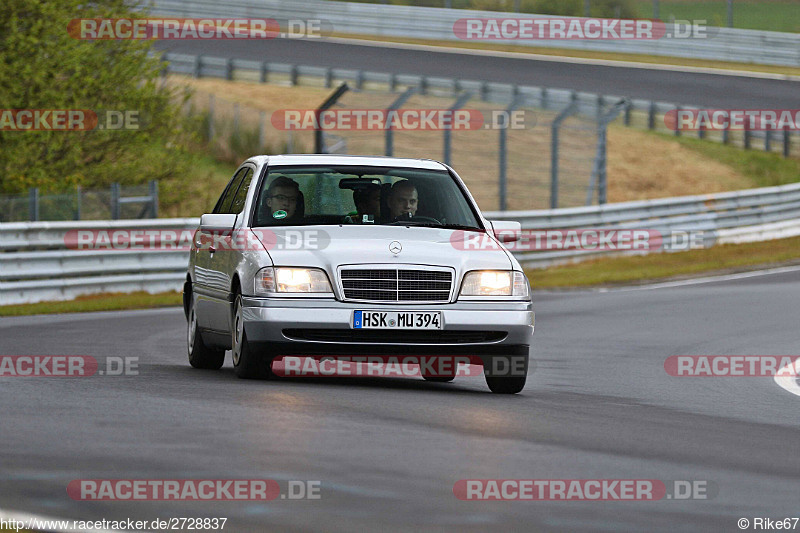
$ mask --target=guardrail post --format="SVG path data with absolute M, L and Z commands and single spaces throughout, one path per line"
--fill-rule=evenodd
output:
M 335 92 L 324 101 L 315 111 L 317 126 L 315 133 L 315 153 L 325 153 L 324 136 L 324 132 L 321 127 L 321 117 L 322 113 L 336 103 L 338 99 L 349 89 L 348 84 L 344 83 L 338 87 Z
M 488 82 L 483 81 L 485 82 L 481 82 L 480 89 L 480 96 L 482 101 L 488 101 L 489 89 L 489 87 Z
M 499 210 L 504 212 L 507 208 L 507 130 L 510 126 L 511 122 L 511 115 L 522 103 L 525 99 L 520 94 L 516 94 L 511 104 L 505 109 L 506 124 L 500 127 L 499 136 L 499 151 L 498 155 L 499 169 L 499 180 L 498 184 L 499 202 Z
M 233 58 L 229 58 L 226 60 L 225 69 L 225 79 L 229 80 L 233 80 Z
M 421 76 L 420 78 L 419 89 L 420 94 L 424 95 L 427 94 L 428 82 L 426 77 L 425 76 Z
M 771 153 L 771 130 L 767 129 L 766 128 L 765 132 L 764 151 L 769 153 L 770 151 Z
M 405 103 L 418 89 L 417 87 L 411 87 L 406 89 L 387 109 L 387 120 L 385 136 L 385 156 L 393 156 L 393 127 L 392 112 L 393 112 L 401 108 Z
M 262 61 L 260 65 L 260 72 L 259 79 L 260 83 L 265 83 L 269 80 L 268 79 L 269 66 L 267 61 Z
M 291 65 L 290 72 L 290 82 L 291 86 L 297 86 L 298 84 L 298 77 L 299 77 L 297 65 Z
M 788 129 L 784 129 L 783 134 L 783 154 L 784 158 L 790 157 L 791 145 L 791 136 L 790 138 L 791 133 Z
M 389 88 L 390 92 L 395 92 L 397 89 L 397 79 L 396 74 L 392 73 L 389 76 Z
M 632 113 L 632 106 L 633 108 L 632 102 L 628 101 L 625 106 L 624 122 L 625 126 L 629 126 L 631 125 Z
M 196 78 L 200 78 L 201 76 L 202 62 L 202 57 L 201 55 L 197 55 L 194 62 L 193 69 L 193 77 Z
M 149 185 L 149 190 L 151 201 L 151 218 L 158 218 L 158 206 L 159 202 L 158 187 L 158 182 L 155 180 L 150 180 Z
M 332 70 L 334 70 L 330 67 L 325 70 L 324 79 L 324 87 L 326 88 L 330 88 L 332 87 L 333 79 L 333 74 Z
M 567 118 L 578 110 L 578 103 L 575 98 L 575 93 L 573 93 L 573 100 L 567 107 L 558 114 L 551 125 L 551 189 L 550 208 L 555 210 L 558 206 L 559 152 L 559 131 L 561 123 Z
M 361 90 L 363 89 L 364 79 L 364 71 L 359 69 L 356 74 L 356 90 Z
M 111 192 L 111 199 L 110 204 L 111 216 L 112 220 L 118 220 L 120 217 L 120 184 L 115 182 L 111 184 L 110 190 Z
M 729 144 L 730 140 L 730 125 L 727 114 L 726 113 L 726 118 L 725 127 L 722 133 L 722 143 L 726 145 Z
M 444 129 L 444 164 L 451 165 L 451 136 L 454 112 L 459 109 L 471 99 L 473 95 L 469 92 L 468 92 L 461 95 L 453 105 L 448 110 L 450 113 L 448 122 Z
M 751 132 L 748 127 L 749 126 L 745 125 L 744 132 L 744 148 L 748 150 L 751 148 Z
M 707 127 L 705 121 L 701 120 L 699 121 L 698 128 L 698 138 L 701 139 L 705 139 L 706 135 L 706 131 Z M 677 122 L 677 118 L 676 116 L 676 120 Z
M 543 110 L 546 110 L 548 107 L 548 90 L 545 86 L 541 88 L 541 92 L 540 101 L 541 99 L 540 105 Z
M 39 220 L 39 192 L 38 188 L 31 188 L 29 192 L 29 219 L 34 222 Z
M 208 123 L 208 140 L 211 141 L 214 137 L 214 109 L 215 97 L 212 93 L 209 97 Z
M 265 136 L 266 132 L 265 127 L 266 112 L 262 110 L 259 113 L 259 152 L 265 151 L 264 150 L 266 142 Z
M 648 112 L 648 126 L 649 130 L 655 130 L 655 117 L 657 109 L 656 103 L 651 100 Z

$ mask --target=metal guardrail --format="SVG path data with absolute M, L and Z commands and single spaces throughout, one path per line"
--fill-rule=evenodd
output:
M 188 261 L 188 252 L 180 250 L 81 250 L 69 249 L 67 235 L 76 230 L 104 230 L 110 232 L 122 229 L 193 231 L 199 226 L 199 218 L 174 219 L 12 223 L 0 224 L 0 305 L 72 299 L 79 295 L 99 293 L 144 291 L 152 293 L 179 290 L 185 277 Z
M 84 251 L 67 249 L 67 233 L 76 230 L 154 229 L 194 232 L 200 219 L 179 219 L 0 224 L 0 304 L 7 304 L 69 299 L 86 293 L 146 291 L 151 293 L 180 289 L 186 274 L 189 253 L 179 250 L 136 250 L 128 251 L 102 250 Z M 526 230 L 565 229 L 645 229 L 665 231 L 702 231 L 707 245 L 730 242 L 748 242 L 800 235 L 800 183 L 783 186 L 715 194 L 552 210 L 483 213 L 489 219 L 519 221 Z M 540 267 L 561 262 L 573 261 L 615 252 L 586 250 L 548 251 L 515 251 L 516 257 L 527 267 Z
M 221 3 L 215 0 L 153 0 L 152 13 L 165 16 L 188 17 L 236 17 L 269 18 L 280 21 L 295 20 L 324 20 L 336 33 L 458 41 L 452 27 L 461 18 L 526 18 L 547 16 L 525 14 L 423 7 L 313 0 L 232 0 Z M 726 28 L 709 28 L 708 38 L 641 40 L 499 40 L 494 42 L 535 46 L 714 60 L 787 66 L 800 66 L 800 34 Z

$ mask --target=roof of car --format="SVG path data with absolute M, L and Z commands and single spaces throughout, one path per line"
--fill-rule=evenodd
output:
M 268 163 L 270 165 L 348 165 L 417 168 L 435 170 L 446 170 L 445 166 L 437 161 L 426 159 L 414 159 L 377 156 L 339 155 L 323 154 L 295 154 L 291 155 L 284 155 L 256 156 L 249 159 L 258 164 Z

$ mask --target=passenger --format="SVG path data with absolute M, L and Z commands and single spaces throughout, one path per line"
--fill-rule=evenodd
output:
M 298 205 L 302 197 L 298 183 L 291 179 L 282 175 L 278 175 L 271 183 L 266 192 L 266 201 L 265 203 L 268 208 L 268 213 L 264 218 L 268 221 L 277 222 L 283 224 L 288 224 L 301 221 L 303 217 L 302 209 L 298 209 Z
M 352 223 L 373 223 L 380 219 L 381 209 L 380 205 L 381 195 L 381 186 L 376 183 L 371 183 L 364 189 L 357 189 L 353 191 L 353 198 L 356 208 L 356 212 L 350 216 Z

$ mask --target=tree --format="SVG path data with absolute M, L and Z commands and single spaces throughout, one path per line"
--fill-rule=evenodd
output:
M 93 110 L 103 117 L 105 111 L 128 112 L 139 117 L 139 130 L 43 131 L 12 131 L 0 128 L 0 192 L 15 193 L 34 186 L 47 190 L 62 190 L 78 184 L 89 186 L 103 185 L 112 181 L 139 183 L 180 172 L 183 132 L 176 95 L 159 81 L 163 65 L 159 59 L 148 55 L 153 42 L 132 40 L 81 40 L 70 36 L 67 29 L 71 19 L 141 17 L 145 14 L 123 0 L 98 0 L 88 3 L 83 0 L 5 0 L 0 15 L 0 105 L 1 109 L 58 110 Z

